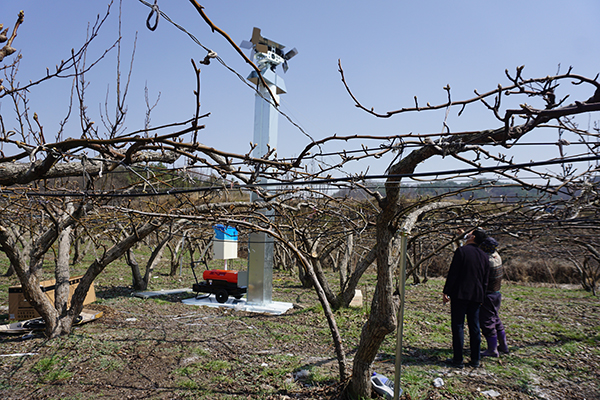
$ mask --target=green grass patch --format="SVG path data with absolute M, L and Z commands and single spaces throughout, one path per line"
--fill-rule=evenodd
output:
M 190 379 L 186 379 L 177 382 L 177 386 L 180 388 L 191 390 L 198 390 L 200 387 L 197 382 L 194 381 Z
M 231 368 L 231 364 L 229 362 L 222 360 L 212 360 L 200 365 L 200 369 L 208 371 L 217 372 L 221 371 L 228 370 Z
M 73 376 L 73 373 L 62 368 L 65 360 L 63 360 L 58 357 L 48 357 L 38 360 L 31 369 L 32 372 L 36 373 L 40 382 L 47 383 L 55 383 L 59 381 L 67 380 Z

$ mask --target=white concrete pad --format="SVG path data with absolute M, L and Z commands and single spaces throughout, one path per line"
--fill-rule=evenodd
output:
M 242 311 L 261 313 L 266 313 L 279 315 L 294 307 L 292 303 L 280 302 L 273 302 L 259 304 L 253 303 L 248 303 L 245 298 L 237 300 L 236 298 L 229 297 L 226 303 L 219 303 L 213 295 L 207 296 L 205 295 L 200 298 L 190 298 L 182 300 L 182 303 L 190 305 L 214 307 L 224 307 Z
M 164 290 L 156 291 L 138 292 L 134 293 L 134 296 L 137 297 L 145 299 L 152 297 L 154 297 L 164 295 L 192 292 L 192 289 L 186 288 L 184 289 L 178 289 Z

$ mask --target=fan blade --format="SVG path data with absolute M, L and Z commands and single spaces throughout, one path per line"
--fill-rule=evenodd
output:
M 252 37 L 250 41 L 254 44 L 259 44 L 259 42 L 263 39 L 261 35 L 261 31 L 260 28 L 254 27 L 253 30 Z
M 269 50 L 267 45 L 261 44 L 256 44 L 255 47 L 256 51 L 260 53 L 267 53 Z
M 292 58 L 298 54 L 298 51 L 295 47 L 285 54 L 284 58 L 287 60 L 291 59 Z
M 243 40 L 240 45 L 241 48 L 248 49 L 252 49 L 253 45 L 252 42 L 245 40 Z

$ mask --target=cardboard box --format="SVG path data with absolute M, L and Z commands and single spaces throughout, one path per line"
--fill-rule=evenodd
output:
M 40 316 L 30 303 L 25 298 L 22 287 L 20 285 L 9 287 L 9 320 L 23 320 L 35 318 Z M 54 305 L 55 287 L 55 279 L 40 282 L 41 289 L 48 297 Z M 68 305 L 70 305 L 70 301 L 82 277 L 83 276 L 78 276 L 69 278 L 69 284 Z M 92 283 L 89 289 L 83 304 L 86 305 L 96 301 L 96 297 L 95 293 L 94 284 Z

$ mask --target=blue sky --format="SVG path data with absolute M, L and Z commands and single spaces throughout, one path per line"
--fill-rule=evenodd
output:
M 373 2 L 341 1 L 222 1 L 200 1 L 207 15 L 237 43 L 249 39 L 254 26 L 260 27 L 264 36 L 299 51 L 284 76 L 288 93 L 281 97 L 281 108 L 313 138 L 318 139 L 333 135 L 389 135 L 407 133 L 435 133 L 441 130 L 445 112 L 402 115 L 386 119 L 377 119 L 356 108 L 341 82 L 337 64 L 340 59 L 349 85 L 362 103 L 381 112 L 412 106 L 417 95 L 421 104 L 446 101 L 445 84 L 451 84 L 453 99 L 472 97 L 474 89 L 485 92 L 507 82 L 504 72 L 525 64 L 525 77 L 549 76 L 573 66 L 573 72 L 592 77 L 600 72 L 600 23 L 600 3 L 596 0 L 550 1 L 377 1 Z M 149 9 L 137 0 L 123 0 L 122 29 L 123 40 L 121 65 L 126 76 L 133 42 L 138 33 L 131 83 L 129 88 L 127 128 L 133 130 L 143 127 L 145 112 L 144 89 L 146 85 L 152 103 L 160 92 L 160 100 L 152 115 L 152 126 L 187 119 L 194 115 L 195 79 L 190 59 L 202 60 L 207 52 L 162 18 L 154 32 L 145 28 Z M 21 82 L 36 79 L 69 55 L 71 48 L 77 48 L 85 39 L 87 24 L 106 9 L 107 1 L 80 1 L 3 0 L 0 4 L 0 22 L 12 29 L 18 10 L 25 10 L 25 20 L 13 45 L 24 55 L 18 77 Z M 211 113 L 200 139 L 205 144 L 231 152 L 246 153 L 252 138 L 254 103 L 254 91 L 218 62 L 202 67 L 202 113 Z M 159 9 L 195 36 L 203 45 L 217 52 L 229 66 L 245 78 L 251 70 L 219 34 L 213 33 L 187 0 L 158 0 Z M 29 95 L 31 111 L 37 113 L 49 139 L 67 112 L 70 81 L 64 80 L 33 88 Z M 97 124 L 101 124 L 100 109 L 104 108 L 107 92 L 109 105 L 114 104 L 116 65 L 114 51 L 89 75 L 88 106 Z M 482 105 L 474 105 L 458 117 L 458 109 L 450 111 L 448 123 L 452 131 L 498 128 L 499 123 Z M 308 137 L 281 117 L 277 154 L 284 157 L 297 155 L 308 142 Z M 97 54 L 118 37 L 118 6 L 116 2 L 100 38 L 91 49 L 90 56 Z M 518 162 L 557 156 L 557 148 L 520 147 L 509 152 Z M 441 170 L 458 166 L 454 161 L 437 158 L 424 164 L 417 171 Z M 592 93 L 564 84 L 575 100 L 586 100 Z M 370 164 L 370 174 L 382 174 L 391 159 L 384 159 Z M 544 131 L 528 141 L 556 141 L 555 133 Z M 332 150 L 360 148 L 360 142 L 337 144 Z M 79 125 L 75 121 L 67 126 L 67 134 L 79 136 Z M 0 105 L 3 116 L 8 114 L 12 106 L 5 98 Z M 600 118 L 597 113 L 580 121 L 585 126 Z M 355 173 L 366 165 L 352 165 L 348 170 Z

